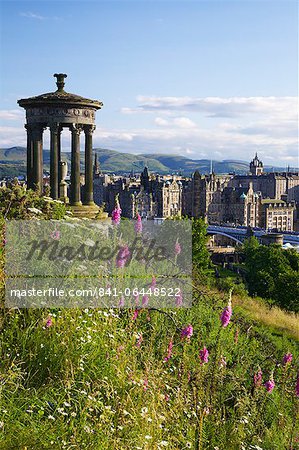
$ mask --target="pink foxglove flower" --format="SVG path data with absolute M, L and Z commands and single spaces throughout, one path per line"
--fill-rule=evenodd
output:
M 273 376 L 273 372 L 272 372 L 270 377 L 268 381 L 264 383 L 264 385 L 268 393 L 271 393 L 273 390 L 275 386 L 275 384 Z
M 227 326 L 230 322 L 232 314 L 231 294 L 231 292 L 230 291 L 230 296 L 227 307 L 225 307 L 220 317 L 221 322 L 223 327 L 227 327 Z
M 139 314 L 139 309 L 135 309 L 134 313 L 132 317 L 132 319 L 134 322 L 137 318 Z
M 156 286 L 156 277 L 154 276 L 152 276 L 152 281 L 151 282 L 150 289 L 154 289 Z
M 286 353 L 283 358 L 283 363 L 284 365 L 288 364 L 292 362 L 293 356 L 291 353 Z
M 202 350 L 200 350 L 199 355 L 200 361 L 201 359 L 201 364 L 206 363 L 208 363 L 209 353 L 208 349 L 204 346 Z
M 139 306 L 139 295 L 137 294 L 135 295 L 133 295 L 135 306 Z
M 123 268 L 126 264 L 130 255 L 130 253 L 129 249 L 127 245 L 123 246 L 122 246 L 118 252 L 116 259 L 116 266 L 119 268 Z
M 113 211 L 112 212 L 112 221 L 113 225 L 118 225 L 120 222 L 122 210 L 121 210 L 118 198 L 118 194 L 115 199 L 115 206 Z
M 141 332 L 138 337 L 138 339 L 136 343 L 136 345 L 139 349 L 143 340 L 143 336 Z
M 121 259 L 117 258 L 116 261 L 116 267 L 119 268 L 123 268 L 125 266 L 126 262 L 126 260 L 125 259 Z
M 190 339 L 193 334 L 193 328 L 191 324 L 189 324 L 189 325 L 182 329 L 181 332 L 181 337 L 182 339 L 185 338 L 189 340 L 190 340 Z
M 166 362 L 170 359 L 172 355 L 173 342 L 171 339 L 168 345 L 168 348 L 167 355 L 164 359 L 165 363 Z
M 112 222 L 114 225 L 118 225 L 120 223 L 121 215 L 122 210 L 119 208 L 114 208 L 114 210 L 112 212 Z
M 181 252 L 181 246 L 179 242 L 177 241 L 175 245 L 174 251 L 175 249 L 175 255 L 179 255 Z
M 46 328 L 50 328 L 53 324 L 52 318 L 50 317 L 49 317 L 46 322 L 46 325 L 45 323 Z
M 178 294 L 175 296 L 176 300 L 176 307 L 181 307 L 183 304 L 183 298 L 181 290 L 180 290 Z
M 137 216 L 137 220 L 135 224 L 135 232 L 138 233 L 142 233 L 142 228 L 143 228 L 142 224 L 142 220 L 140 215 L 138 212 Z
M 118 306 L 119 308 L 123 308 L 125 304 L 125 300 L 123 296 L 122 296 L 119 301 L 119 305 Z
M 270 380 L 266 382 L 265 381 L 265 386 L 267 391 L 270 393 L 271 393 L 275 386 L 275 384 L 274 380 Z
M 54 240 L 59 240 L 60 238 L 60 231 L 58 230 L 53 230 L 50 235 L 50 237 Z
M 142 307 L 147 307 L 149 302 L 149 297 L 146 295 L 144 295 L 142 299 Z
M 262 384 L 262 370 L 259 368 L 257 373 L 254 374 L 254 386 L 257 388 L 261 386 Z
M 145 379 L 143 383 L 143 389 L 145 392 L 148 388 L 148 379 Z

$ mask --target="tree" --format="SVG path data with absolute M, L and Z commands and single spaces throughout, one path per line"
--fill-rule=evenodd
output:
M 207 246 L 208 237 L 207 234 L 207 226 L 203 219 L 198 219 L 192 218 L 192 254 L 193 266 L 201 271 L 206 271 L 211 265 L 210 255 Z
M 267 299 L 270 299 L 283 308 L 295 311 L 299 309 L 298 301 L 299 295 L 299 255 L 293 250 L 286 250 L 275 244 L 268 246 L 258 245 L 257 240 L 250 238 L 243 246 L 245 256 L 246 278 L 250 295 L 258 295 Z

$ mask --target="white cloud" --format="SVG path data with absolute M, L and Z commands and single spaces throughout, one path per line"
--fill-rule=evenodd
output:
M 167 120 L 163 118 L 159 117 L 156 117 L 154 121 L 157 126 L 163 127 L 167 127 L 188 128 L 195 128 L 196 124 L 190 119 L 186 117 L 175 117 L 177 118 Z
M 29 18 L 41 20 L 45 20 L 46 18 L 46 17 L 39 14 L 37 14 L 29 11 L 27 12 L 21 12 L 20 15 L 24 17 Z
M 135 153 L 176 153 L 198 159 L 202 158 L 251 160 L 256 150 L 266 164 L 283 166 L 287 160 L 292 166 L 298 166 L 298 127 L 297 120 L 298 112 L 297 99 L 293 97 L 234 97 L 230 98 L 210 97 L 202 98 L 180 97 L 151 97 L 139 96 L 137 104 L 130 108 L 123 108 L 120 112 L 128 116 L 119 115 L 120 126 L 115 129 L 98 127 L 94 134 L 94 146 L 110 148 Z M 19 127 L 2 127 L 0 146 L 24 145 L 26 141 L 26 133 L 21 123 Z M 19 124 L 20 116 L 16 109 L 9 111 L 0 111 L 0 116 L 5 120 L 16 120 L 15 124 Z M 146 113 L 141 122 L 139 118 L 134 116 L 135 112 Z M 45 136 L 45 148 L 47 148 L 49 138 Z M 84 141 L 82 137 L 82 146 Z
M 28 11 L 24 12 L 20 12 L 20 16 L 31 19 L 40 20 L 38 21 L 49 20 L 61 20 L 61 17 L 55 16 L 44 16 L 40 14 L 31 12 L 32 11 Z
M 24 112 L 21 110 L 0 110 L 0 119 L 3 120 L 22 120 L 24 116 Z
M 174 125 L 179 127 L 182 128 L 195 128 L 196 126 L 196 125 L 191 119 L 184 117 L 178 117 L 173 120 Z
M 207 117 L 237 117 L 255 114 L 266 114 L 283 116 L 285 118 L 296 118 L 298 114 L 298 99 L 295 97 L 234 97 L 227 98 L 215 97 L 205 97 L 201 98 L 195 97 L 157 97 L 137 96 L 138 105 L 137 109 L 139 113 L 142 111 L 146 112 L 150 111 L 155 112 L 159 111 L 176 112 L 180 111 L 189 112 L 201 112 Z
M 159 126 L 163 126 L 164 127 L 169 125 L 169 121 L 164 119 L 160 117 L 156 117 L 158 118 L 155 118 L 155 124 Z

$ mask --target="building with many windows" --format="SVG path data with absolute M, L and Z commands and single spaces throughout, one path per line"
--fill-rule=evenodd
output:
M 293 231 L 293 227 L 295 206 L 294 202 L 286 202 L 282 200 L 278 199 L 261 199 L 261 218 L 260 223 L 261 227 L 268 230 L 285 231 Z

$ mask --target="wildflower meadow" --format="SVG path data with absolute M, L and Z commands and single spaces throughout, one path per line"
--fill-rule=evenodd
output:
M 84 449 L 97 450 L 187 450 L 294 450 L 299 448 L 299 354 L 297 332 L 299 321 L 295 313 L 273 308 L 262 299 L 248 297 L 245 285 L 235 284 L 229 279 L 222 285 L 215 279 L 206 246 L 205 228 L 201 221 L 193 221 L 193 246 L 192 305 L 183 308 L 184 292 L 179 292 L 174 307 L 151 307 L 150 295 L 131 295 L 129 307 L 122 296 L 115 307 L 81 308 L 8 308 L 2 305 L 0 321 L 1 338 L 0 387 L 0 450 Z M 3 223 L 1 254 L 1 290 L 4 299 L 5 283 L 4 265 L 5 259 L 5 227 Z M 117 270 L 122 271 L 130 251 L 124 246 L 120 247 L 116 260 Z M 175 258 L 179 258 L 185 250 L 177 237 L 173 245 Z M 122 220 L 120 209 L 117 205 L 112 217 L 113 226 L 117 227 Z M 143 233 L 142 220 L 136 216 L 134 231 L 138 235 Z M 162 281 L 152 275 L 149 289 L 156 289 Z M 25 219 L 38 220 L 29 210 L 30 202 L 24 209 Z M 50 204 L 47 208 L 47 219 L 51 220 L 51 211 L 57 207 Z M 51 239 L 60 240 L 59 230 L 54 230 Z M 4 217 L 9 203 L 5 203 L 0 214 Z M 72 221 L 63 211 L 61 219 Z

